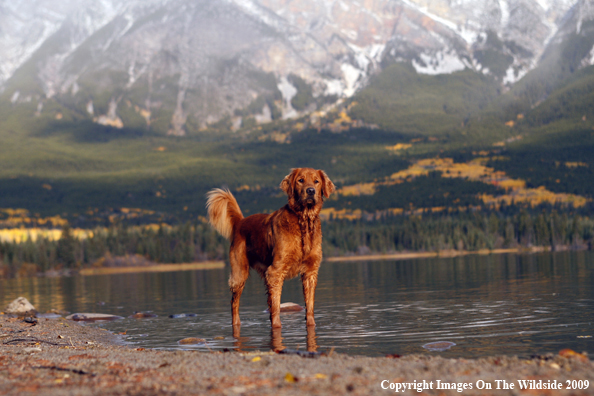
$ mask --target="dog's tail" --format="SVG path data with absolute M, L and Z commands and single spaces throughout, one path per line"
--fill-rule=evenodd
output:
M 244 218 L 242 213 L 236 200 L 232 194 L 228 189 L 219 189 L 217 188 L 207 193 L 207 201 L 206 206 L 208 213 L 210 223 L 221 235 L 227 239 L 230 239 L 236 224 Z

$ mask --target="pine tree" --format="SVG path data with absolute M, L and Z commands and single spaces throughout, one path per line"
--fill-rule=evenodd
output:
M 75 253 L 76 245 L 76 241 L 71 232 L 71 228 L 67 222 L 62 229 L 61 239 L 59 239 L 56 251 L 57 260 L 61 263 L 67 268 L 73 268 L 77 265 Z

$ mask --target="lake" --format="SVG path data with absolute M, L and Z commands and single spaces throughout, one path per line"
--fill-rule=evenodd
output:
M 264 285 L 255 272 L 251 274 L 241 300 L 240 314 L 242 321 L 241 336 L 233 337 L 230 310 L 230 293 L 227 286 L 228 269 L 156 273 L 0 280 L 0 308 L 20 295 L 28 298 L 40 312 L 57 309 L 73 312 L 101 312 L 127 317 L 136 311 L 152 311 L 158 317 L 145 319 L 126 319 L 95 324 L 116 333 L 125 332 L 124 341 L 136 347 L 166 349 L 220 350 L 224 349 L 259 350 L 282 347 L 304 350 L 308 348 L 324 351 L 334 348 L 337 352 L 372 356 L 419 353 L 468 358 L 499 354 L 515 354 L 526 357 L 534 354 L 555 353 L 564 348 L 594 353 L 594 253 L 582 251 L 517 255 L 471 255 L 453 258 L 418 259 L 398 261 L 324 262 L 321 267 L 316 297 L 316 330 L 307 334 L 303 312 L 281 314 L 282 332 L 271 333 Z M 300 279 L 285 282 L 281 301 L 303 304 Z M 424 344 L 446 340 L 457 345 L 442 351 L 427 350 Z M 193 347 L 177 345 L 179 340 L 188 337 L 204 338 L 208 343 Z M 195 317 L 171 319 L 169 314 L 194 313 Z

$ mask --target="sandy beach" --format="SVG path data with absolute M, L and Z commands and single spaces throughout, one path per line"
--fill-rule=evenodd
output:
M 34 324 L 23 319 L 0 315 L 0 394 L 9 395 L 284 395 L 379 395 L 383 394 L 472 395 L 507 395 L 528 394 L 569 395 L 594 395 L 594 366 L 587 356 L 570 351 L 522 359 L 511 356 L 496 356 L 479 359 L 443 359 L 437 351 L 431 355 L 413 355 L 369 358 L 326 352 L 313 358 L 290 354 L 279 354 L 272 351 L 230 352 L 163 351 L 126 346 L 120 337 L 103 329 L 64 319 L 39 319 Z M 539 387 L 562 387 L 550 390 Z M 531 389 L 521 390 L 522 385 Z

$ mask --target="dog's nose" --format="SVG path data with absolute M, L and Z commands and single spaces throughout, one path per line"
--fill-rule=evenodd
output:
M 315 188 L 310 187 L 306 189 L 307 194 L 311 196 L 311 195 L 315 195 Z

